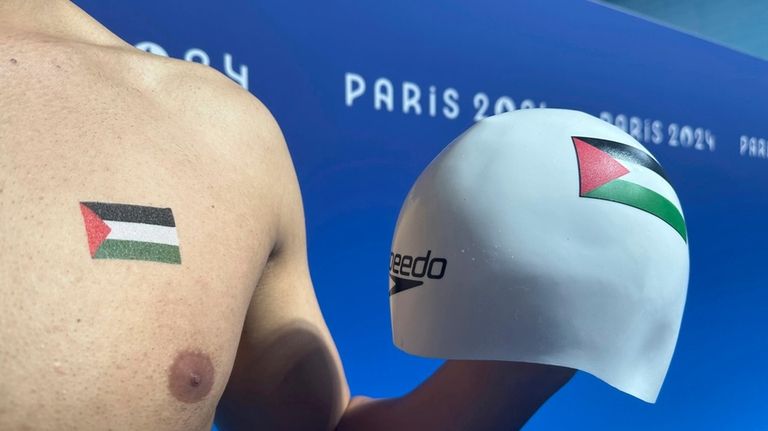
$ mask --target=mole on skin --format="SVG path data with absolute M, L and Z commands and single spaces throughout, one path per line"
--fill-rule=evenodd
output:
M 214 367 L 208 355 L 202 352 L 196 351 L 181 351 L 176 357 L 168 372 L 169 382 L 169 390 L 174 397 L 180 401 L 186 403 L 194 403 L 200 401 L 207 396 L 213 386 L 214 378 Z

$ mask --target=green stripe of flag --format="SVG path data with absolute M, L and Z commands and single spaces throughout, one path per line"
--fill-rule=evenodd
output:
M 645 187 L 623 180 L 614 180 L 586 194 L 587 197 L 602 199 L 621 203 L 641 209 L 655 215 L 667 223 L 677 231 L 687 243 L 687 232 L 684 218 L 680 212 L 674 204 L 661 195 Z
M 136 241 L 107 239 L 101 245 L 93 258 L 100 259 L 119 259 L 140 260 L 153 261 L 177 264 L 182 263 L 178 246 Z

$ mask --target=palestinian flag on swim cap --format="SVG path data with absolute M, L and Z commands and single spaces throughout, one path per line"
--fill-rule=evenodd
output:
M 659 163 L 647 151 L 628 145 L 603 139 L 584 137 L 572 137 L 578 161 L 580 180 L 580 196 L 617 202 L 634 207 L 652 214 L 667 223 L 680 234 L 687 243 L 687 231 L 681 208 L 672 187 Z
M 181 264 L 178 238 L 173 215 L 170 208 L 159 208 L 133 205 L 91 202 L 81 202 L 80 207 L 85 225 L 90 253 L 93 259 L 118 259 L 151 261 L 175 264 Z

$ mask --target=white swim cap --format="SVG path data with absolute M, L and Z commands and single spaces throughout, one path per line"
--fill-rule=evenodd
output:
M 390 262 L 390 298 L 394 343 L 411 354 L 449 359 L 502 360 L 558 365 L 586 371 L 623 391 L 650 403 L 656 401 L 677 341 L 687 290 L 689 263 L 686 226 L 678 198 L 656 159 L 630 135 L 603 121 L 581 112 L 551 109 L 533 109 L 506 113 L 480 121 L 443 150 L 419 177 L 406 199 L 397 223 Z

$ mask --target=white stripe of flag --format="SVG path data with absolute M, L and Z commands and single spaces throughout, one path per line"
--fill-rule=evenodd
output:
M 138 223 L 103 220 L 110 227 L 111 231 L 106 239 L 137 241 L 178 246 L 179 244 L 176 227 L 172 227 Z

